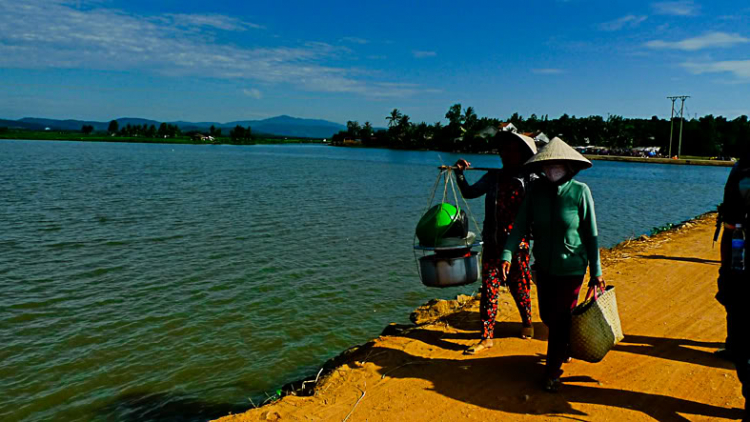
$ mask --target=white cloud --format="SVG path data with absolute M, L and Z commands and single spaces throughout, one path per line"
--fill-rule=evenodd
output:
M 750 82 L 750 60 L 730 60 L 726 61 L 706 62 L 701 63 L 697 62 L 685 62 L 680 65 L 685 68 L 693 74 L 718 73 L 729 73 L 741 80 Z
M 243 89 L 243 93 L 247 96 L 258 100 L 262 99 L 262 93 L 256 88 L 253 88 L 249 89 Z
M 249 28 L 258 29 L 263 29 L 263 26 L 257 24 L 245 22 L 235 18 L 227 16 L 214 14 L 208 14 L 204 15 L 198 14 L 166 14 L 163 19 L 168 19 L 177 27 L 182 27 L 186 28 L 195 27 L 206 27 L 229 31 L 244 31 Z
M 700 6 L 695 4 L 692 0 L 686 0 L 682 1 L 674 1 L 656 2 L 651 5 L 654 11 L 654 13 L 662 15 L 685 16 L 690 16 L 697 15 L 700 8 Z
M 342 41 L 350 43 L 363 45 L 369 43 L 369 41 L 365 39 L 356 37 L 344 37 L 340 40 Z
M 56 69 L 61 68 L 147 72 L 170 76 L 194 76 L 224 79 L 252 80 L 256 82 L 290 84 L 307 91 L 352 93 L 369 96 L 407 96 L 429 91 L 424 89 L 378 86 L 367 73 L 359 69 L 338 67 L 325 64 L 350 54 L 348 49 L 317 42 L 309 42 L 293 46 L 251 48 L 217 42 L 213 30 L 239 31 L 256 26 L 231 17 L 220 15 L 194 15 L 188 14 L 149 16 L 131 14 L 119 9 L 107 8 L 108 2 L 103 3 L 93 0 L 82 0 L 84 7 L 79 7 L 77 1 L 63 0 L 0 0 L 0 68 L 41 69 Z
M 628 27 L 632 28 L 637 26 L 648 18 L 647 16 L 637 16 L 632 14 L 621 17 L 615 20 L 599 24 L 599 29 L 607 31 L 616 31 Z
M 421 58 L 434 57 L 438 54 L 434 51 L 419 51 L 415 50 L 411 52 L 415 58 Z
M 738 34 L 733 34 L 721 32 L 710 32 L 699 36 L 678 41 L 673 42 L 660 40 L 655 40 L 645 43 L 645 46 L 654 49 L 674 49 L 688 51 L 693 51 L 710 48 L 721 48 L 730 47 L 737 44 L 750 43 L 750 39 L 743 37 Z
M 564 73 L 564 70 L 555 68 L 541 68 L 537 69 L 531 69 L 531 72 L 535 74 L 549 75 L 552 74 L 559 74 Z

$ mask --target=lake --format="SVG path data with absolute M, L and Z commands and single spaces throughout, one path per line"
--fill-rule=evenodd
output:
M 316 372 L 326 359 L 377 336 L 389 322 L 407 322 L 409 312 L 429 299 L 477 291 L 479 284 L 442 290 L 426 288 L 419 282 L 412 247 L 414 227 L 427 205 L 439 163 L 452 164 L 459 157 L 448 153 L 339 148 L 317 145 L 239 146 L 170 145 L 25 141 L 0 141 L 0 344 L 0 420 L 15 421 L 193 421 L 241 411 L 271 395 L 285 383 Z M 729 168 L 598 162 L 576 178 L 590 185 L 596 204 L 602 246 L 609 246 L 667 223 L 682 221 L 713 209 L 720 203 Z M 475 166 L 501 166 L 496 156 L 464 155 Z M 482 198 L 469 202 L 479 224 L 483 218 Z M 469 180 L 477 180 L 482 172 L 467 172 Z

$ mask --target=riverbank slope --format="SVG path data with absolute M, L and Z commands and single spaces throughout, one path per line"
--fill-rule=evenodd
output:
M 558 394 L 544 393 L 539 387 L 546 347 L 546 331 L 534 308 L 535 338 L 527 341 L 517 337 L 521 322 L 509 293 L 501 294 L 495 347 L 477 356 L 465 356 L 461 352 L 479 336 L 478 300 L 466 296 L 454 301 L 433 301 L 416 315 L 422 326 L 390 326 L 379 338 L 346 352 L 331 362 L 332 370 L 324 371 L 311 397 L 288 396 L 267 406 L 219 419 L 223 422 L 270 420 L 409 421 L 499 420 L 520 421 L 564 420 L 609 421 L 735 420 L 742 418 L 743 399 L 733 366 L 711 354 L 722 343 L 726 333 L 724 309 L 714 300 L 720 251 L 712 246 L 714 214 L 710 214 L 653 237 L 626 242 L 602 253 L 605 280 L 617 287 L 617 297 L 625 338 L 601 363 L 591 364 L 575 360 L 564 367 L 563 385 Z

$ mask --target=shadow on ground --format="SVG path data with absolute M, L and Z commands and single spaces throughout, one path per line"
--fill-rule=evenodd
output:
M 730 409 L 663 395 L 607 388 L 591 377 L 563 377 L 563 385 L 559 394 L 551 394 L 541 391 L 539 383 L 543 375 L 544 356 L 522 356 L 478 357 L 466 359 L 433 359 L 411 355 L 404 351 L 370 345 L 360 352 L 375 358 L 368 360 L 381 367 L 380 373 L 383 377 L 424 379 L 432 383 L 433 390 L 447 397 L 485 408 L 520 414 L 552 415 L 576 420 L 587 415 L 573 408 L 574 404 L 592 404 L 620 408 L 642 413 L 658 421 L 688 421 L 682 414 L 697 415 L 712 418 L 742 419 L 743 409 Z M 714 349 L 720 347 L 722 343 L 632 335 L 628 335 L 614 350 L 646 355 L 704 366 L 731 369 L 731 364 L 716 357 L 710 352 L 693 349 L 697 347 Z M 436 324 L 447 324 L 459 332 L 446 332 L 426 327 L 407 328 L 393 335 L 417 340 L 446 350 L 463 351 L 466 346 L 450 340 L 475 340 L 479 338 L 478 314 L 471 311 L 462 311 L 445 318 Z M 518 336 L 521 323 L 501 322 L 496 325 L 496 338 Z M 543 323 L 535 323 L 535 339 L 546 340 L 547 330 Z
M 718 260 L 705 259 L 701 258 L 689 257 L 663 256 L 665 255 L 638 255 L 637 257 L 639 258 L 657 260 L 669 260 L 685 262 L 700 263 L 718 266 L 721 262 Z
M 731 363 L 714 355 L 713 351 L 723 346 L 723 343 L 715 342 L 706 342 L 684 339 L 661 338 L 639 335 L 626 335 L 624 339 L 612 349 L 618 351 L 645 355 L 704 366 L 726 369 L 733 369 L 734 367 Z M 690 347 L 699 347 L 712 349 L 710 351 L 698 350 Z
M 373 346 L 368 350 L 360 351 L 372 357 L 370 361 L 381 367 L 379 371 L 383 377 L 408 379 L 413 378 L 424 379 L 432 384 L 432 390 L 447 397 L 484 408 L 519 414 L 553 415 L 575 419 L 586 414 L 573 408 L 573 404 L 592 404 L 620 408 L 642 413 L 660 421 L 689 421 L 681 414 L 696 415 L 714 418 L 741 419 L 744 410 L 724 408 L 672 397 L 603 387 L 594 379 L 587 377 L 563 377 L 564 384 L 558 394 L 542 392 L 538 384 L 543 374 L 542 356 L 516 356 L 482 357 L 462 360 L 448 359 L 432 359 L 414 356 L 400 350 Z

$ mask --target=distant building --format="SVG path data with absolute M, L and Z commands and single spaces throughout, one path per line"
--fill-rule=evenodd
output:
M 539 130 L 532 132 L 526 132 L 522 134 L 530 137 L 535 140 L 537 147 L 541 147 L 549 143 L 549 139 L 546 134 Z
M 493 126 L 489 126 L 477 132 L 476 136 L 483 138 L 491 138 L 495 136 L 499 131 L 499 129 Z
M 499 125 L 499 130 L 504 131 L 508 131 L 516 133 L 518 130 L 512 123 L 508 122 L 504 122 Z
M 213 142 L 216 140 L 213 136 L 207 136 L 200 133 L 196 133 L 191 136 L 191 137 L 194 141 Z
M 476 136 L 483 138 L 491 138 L 495 136 L 498 132 L 503 131 L 508 131 L 516 133 L 518 129 L 511 123 L 507 122 L 505 123 L 501 123 L 497 126 L 488 126 L 481 130 L 477 132 Z M 456 139 L 462 139 L 461 137 Z

